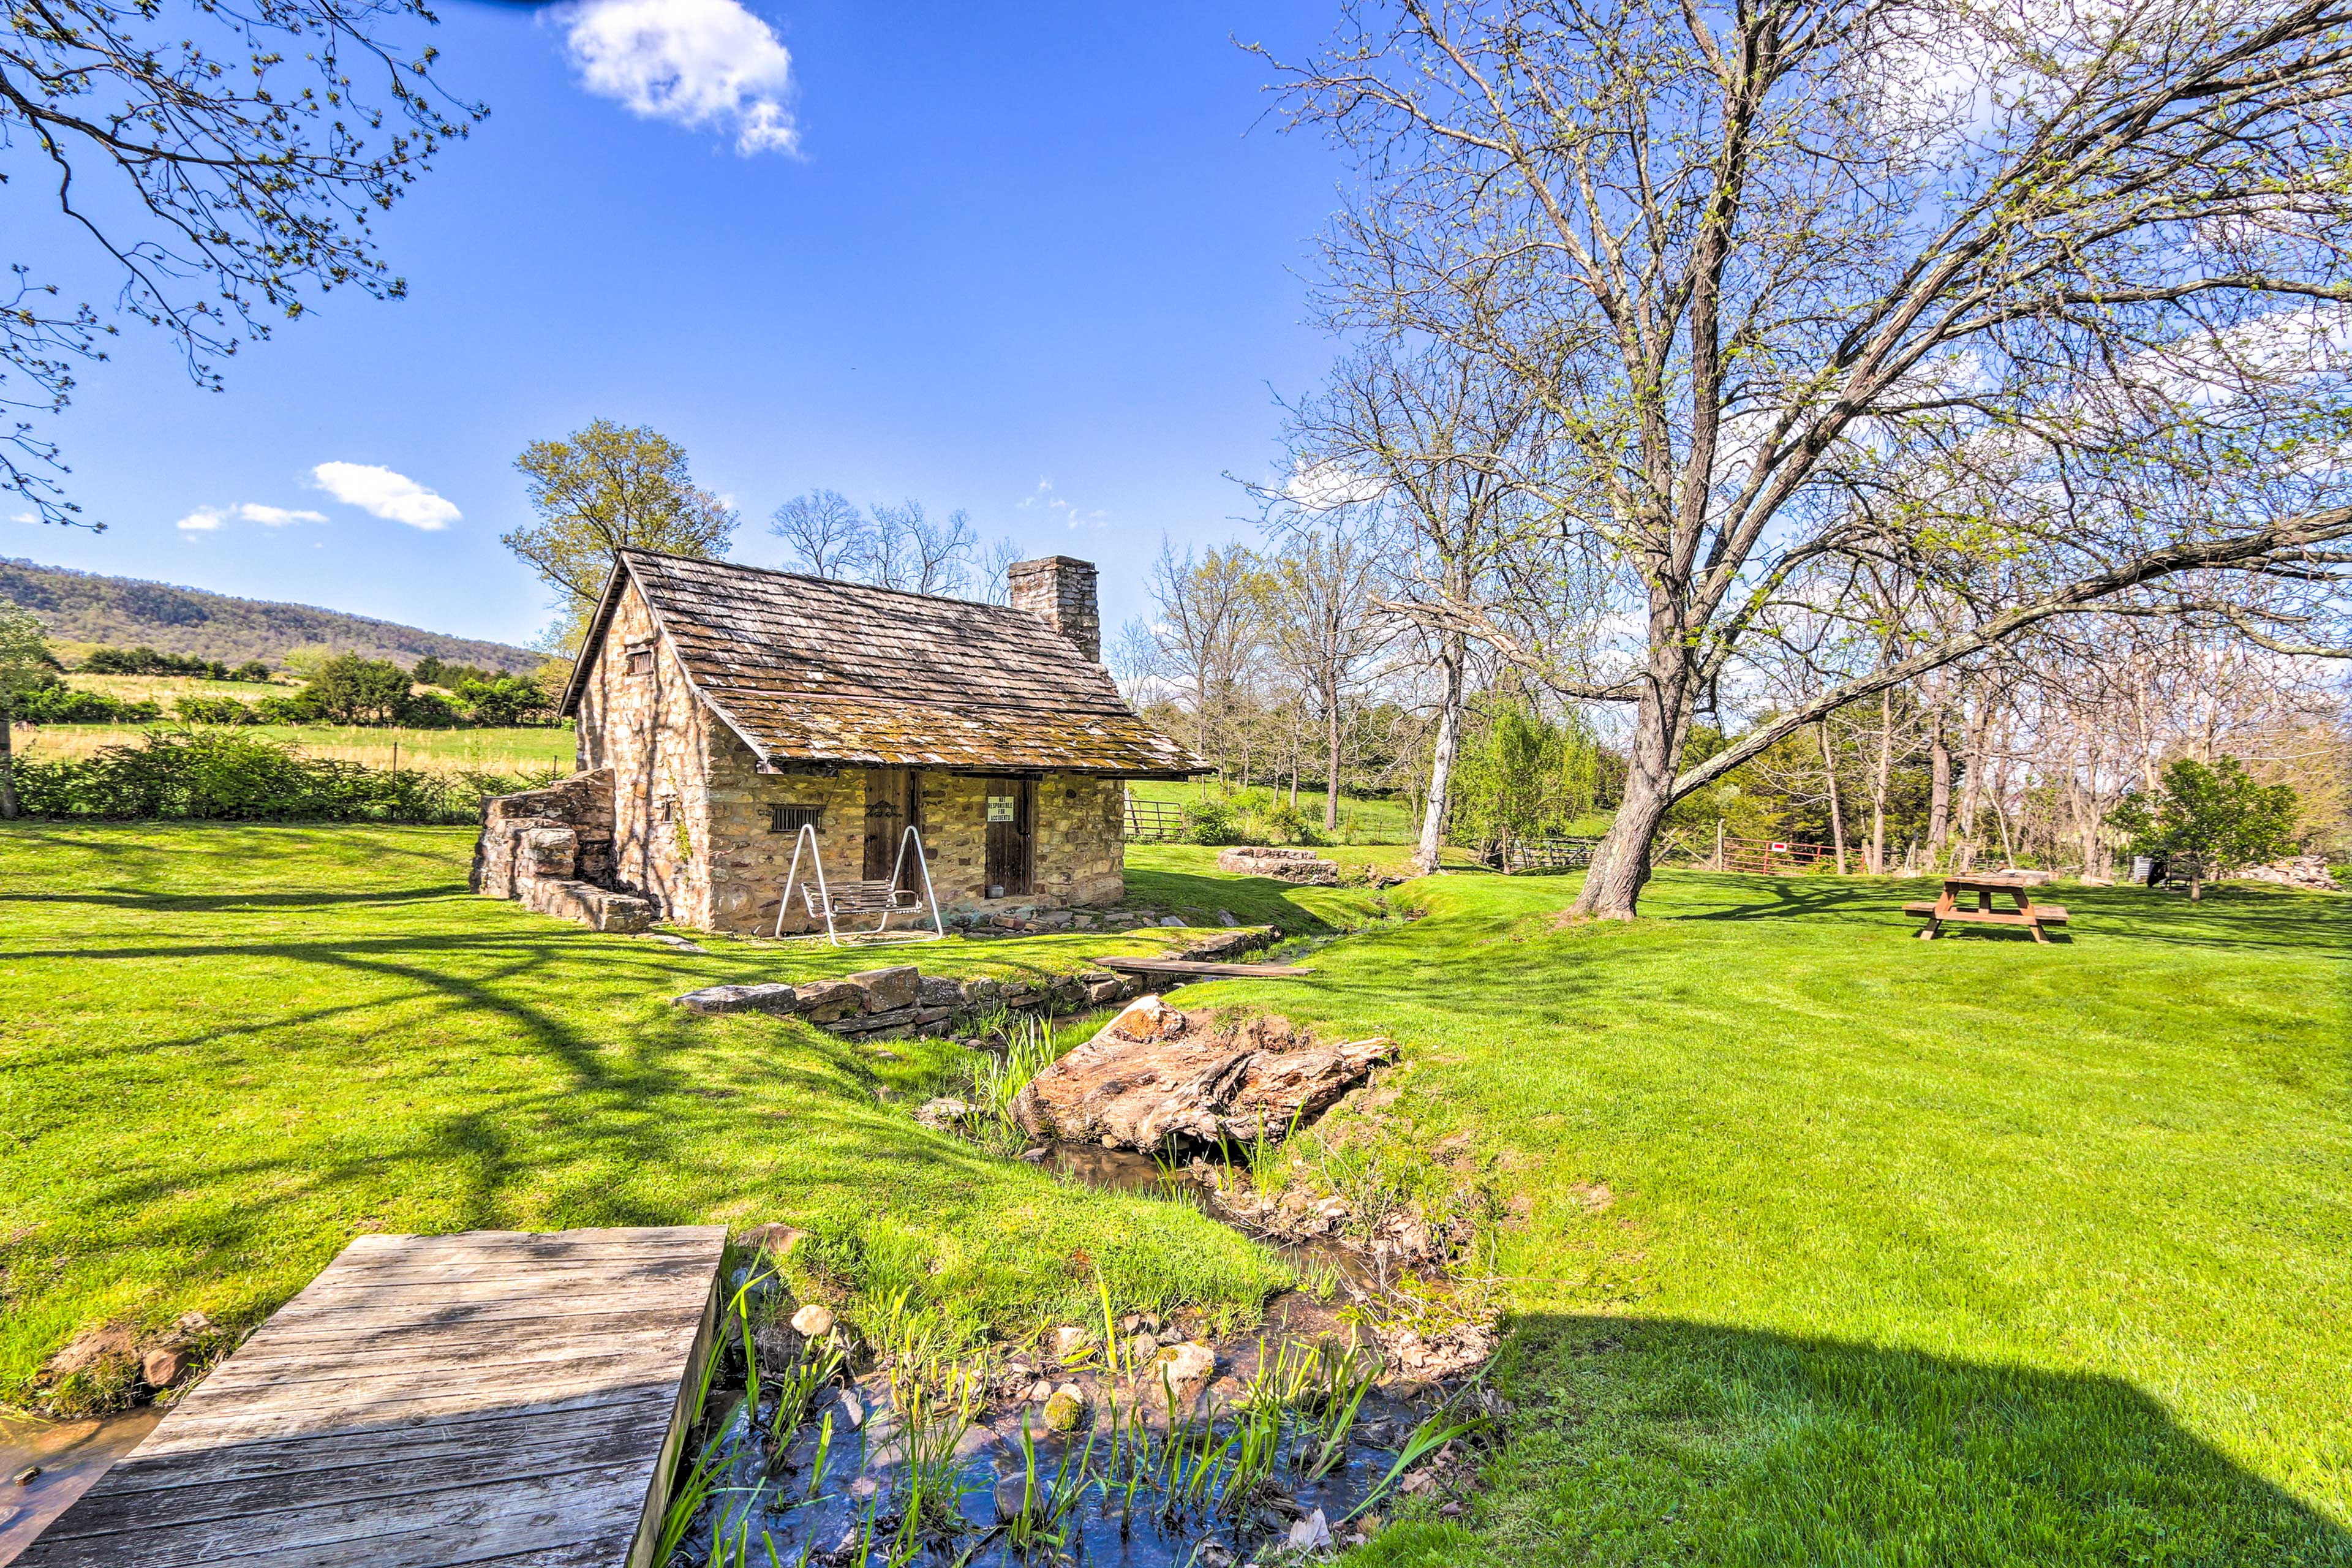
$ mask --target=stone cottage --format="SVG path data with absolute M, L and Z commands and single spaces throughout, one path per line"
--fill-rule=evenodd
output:
M 1059 555 L 1012 566 L 1010 606 L 995 606 L 729 563 L 628 549 L 621 552 L 583 642 L 560 710 L 576 720 L 579 774 L 560 786 L 492 803 L 477 863 L 477 889 L 602 923 L 589 882 L 649 906 L 656 919 L 707 931 L 773 931 L 799 829 L 812 824 L 830 881 L 889 879 L 908 826 L 919 828 L 943 910 L 1108 904 L 1121 897 L 1124 780 L 1185 777 L 1205 770 L 1195 756 L 1139 721 L 1100 664 L 1095 566 Z M 569 826 L 580 843 L 575 872 L 567 883 L 545 847 Z M 815 930 L 796 892 L 782 930 Z M 533 870 L 567 891 L 539 892 L 525 883 Z M 899 884 L 920 892 L 919 873 L 908 864 Z M 596 795 L 593 812 L 559 792 Z

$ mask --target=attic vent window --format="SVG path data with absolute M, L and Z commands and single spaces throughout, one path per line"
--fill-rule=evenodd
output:
M 625 673 L 631 676 L 640 676 L 652 674 L 654 663 L 654 653 L 650 647 L 627 649 L 625 656 Z
M 802 826 L 815 825 L 820 821 L 822 808 L 814 805 L 777 804 L 770 805 L 771 833 L 796 833 Z

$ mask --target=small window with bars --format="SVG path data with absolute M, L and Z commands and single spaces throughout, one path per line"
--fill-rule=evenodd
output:
M 814 805 L 774 804 L 770 805 L 771 833 L 795 833 L 803 826 L 816 825 L 820 820 L 822 808 Z
M 625 673 L 631 676 L 651 675 L 654 666 L 654 651 L 651 647 L 631 648 L 626 651 L 625 665 Z

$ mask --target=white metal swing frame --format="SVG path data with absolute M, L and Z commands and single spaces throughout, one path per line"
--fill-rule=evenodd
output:
M 852 931 L 848 937 L 855 942 L 942 940 L 946 936 L 919 828 L 910 824 L 903 832 L 888 880 L 845 882 L 842 894 L 835 894 L 826 882 L 814 824 L 804 823 L 799 829 L 773 934 L 780 938 L 796 884 L 809 917 L 823 919 L 832 945 L 844 944 L 836 917 L 879 913 L 877 923 L 871 931 Z M 934 928 L 930 934 L 913 929 L 894 932 L 887 931 L 889 919 L 899 912 L 919 915 L 927 910 Z M 923 894 L 919 902 L 912 890 L 898 886 L 910 845 L 921 873 Z M 803 849 L 814 872 L 814 883 L 798 878 Z

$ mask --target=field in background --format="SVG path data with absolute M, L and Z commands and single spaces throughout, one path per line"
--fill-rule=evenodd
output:
M 265 696 L 286 696 L 301 686 L 301 680 L 280 670 L 269 682 L 221 681 L 184 676 L 94 674 L 75 670 L 63 677 L 68 689 L 95 691 L 121 700 L 153 700 L 169 712 L 172 700 L 184 696 L 230 697 L 250 701 Z
M 399 766 L 439 772 L 540 773 L 553 767 L 569 773 L 574 764 L 574 733 L 569 727 L 446 730 L 302 725 L 239 727 L 233 732 L 290 742 L 312 756 L 389 768 L 396 757 Z M 110 745 L 136 742 L 142 732 L 139 727 L 98 725 L 18 725 L 12 733 L 19 755 L 45 761 L 85 758 Z
M 1412 815 L 1410 803 L 1402 799 L 1360 799 L 1342 795 L 1339 804 L 1339 844 L 1410 844 L 1417 837 L 1419 823 Z M 1204 782 L 1139 781 L 1128 786 L 1137 799 L 1164 801 L 1179 806 L 1218 795 L 1219 786 L 1213 776 Z M 1319 829 L 1323 817 L 1323 791 L 1301 787 L 1297 796 L 1300 812 Z M 1239 809 L 1249 802 L 1273 804 L 1278 794 L 1260 785 L 1244 792 L 1237 790 L 1222 797 Z M 1277 796 L 1286 803 L 1290 794 L 1286 787 Z

